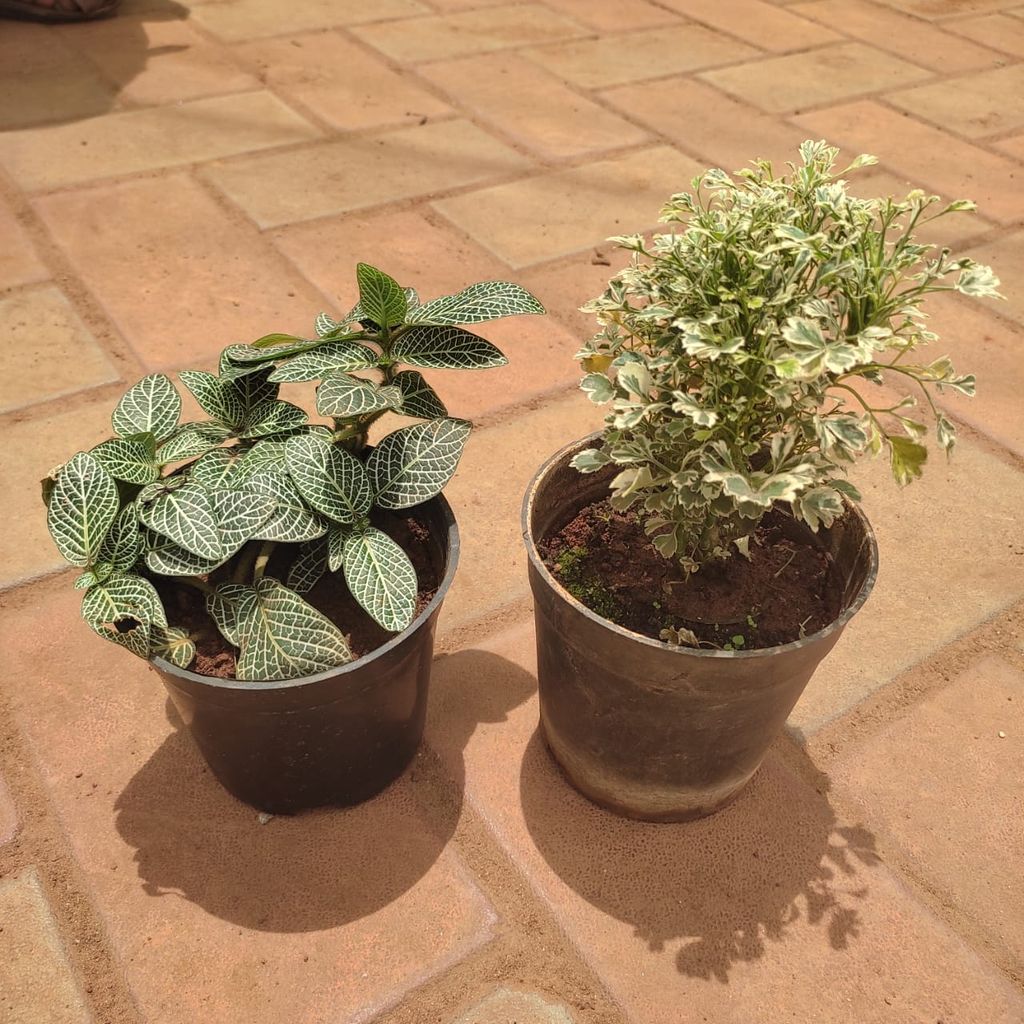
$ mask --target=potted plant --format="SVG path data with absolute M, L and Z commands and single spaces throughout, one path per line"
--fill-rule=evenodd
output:
M 862 455 L 887 452 L 897 484 L 919 477 L 927 457 L 926 424 L 914 416 L 915 397 L 894 397 L 883 388 L 886 378 L 904 377 L 924 396 L 939 447 L 951 452 L 956 430 L 934 402 L 933 391 L 974 392 L 974 377 L 957 375 L 947 358 L 915 363 L 910 354 L 937 336 L 926 329 L 922 300 L 936 290 L 998 296 L 992 270 L 914 240 L 930 219 L 975 208 L 966 200 L 941 207 L 937 198 L 914 190 L 903 200 L 854 198 L 841 175 L 876 161 L 863 155 L 842 172 L 834 170 L 838 151 L 822 142 L 805 142 L 800 162 L 779 178 L 764 160 L 733 176 L 712 169 L 693 181 L 694 193 L 674 195 L 662 213 L 669 233 L 612 239 L 634 255 L 601 296 L 582 308 L 596 314 L 603 330 L 577 354 L 587 371 L 580 385 L 591 401 L 610 407 L 602 432 L 558 452 L 539 472 L 525 496 L 524 525 L 535 604 L 542 728 L 549 747 L 572 782 L 591 799 L 626 815 L 655 820 L 678 820 L 710 813 L 730 800 L 750 779 L 817 666 L 866 599 L 875 579 L 878 552 L 846 469 Z
M 277 334 L 223 350 L 217 374 L 183 370 L 178 378 L 209 418 L 181 424 L 182 397 L 168 376 L 148 374 L 125 394 L 111 416 L 115 437 L 76 455 L 42 482 L 50 532 L 64 559 L 83 570 L 74 585 L 83 590 L 82 615 L 93 631 L 152 663 L 214 773 L 231 793 L 265 811 L 286 812 L 329 803 L 354 803 L 375 794 L 401 773 L 418 747 L 423 729 L 435 623 L 456 567 L 459 533 L 442 490 L 455 471 L 469 433 L 469 422 L 451 417 L 421 369 L 495 367 L 508 362 L 494 344 L 458 326 L 544 310 L 533 296 L 515 284 L 488 281 L 426 303 L 376 268 L 358 264 L 359 303 L 339 322 L 321 312 L 313 339 Z M 302 408 L 277 397 L 281 383 L 318 381 L 315 410 L 329 422 L 311 424 Z M 368 428 L 389 411 L 419 420 L 367 445 Z

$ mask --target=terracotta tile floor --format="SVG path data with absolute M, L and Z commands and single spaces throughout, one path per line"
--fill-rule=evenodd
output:
M 1024 406 L 1024 8 L 1019 0 L 539 0 L 129 0 L 110 22 L 52 27 L 0 20 L 0 475 L 6 518 L 0 549 L 0 1019 L 5 1024 L 365 1024 L 918 1024 L 1024 1023 L 1024 803 Z M 587 326 L 576 310 L 620 261 L 604 237 L 653 227 L 661 200 L 709 163 L 733 169 L 756 155 L 783 160 L 808 135 L 881 157 L 864 189 L 922 189 L 977 199 L 982 215 L 947 227 L 941 240 L 997 266 L 1007 303 L 936 302 L 934 324 L 961 365 L 979 373 L 979 397 L 947 404 L 965 439 L 951 464 L 935 458 L 922 482 L 898 496 L 878 465 L 857 471 L 883 555 L 877 592 L 816 676 L 760 775 L 738 802 L 710 820 L 678 827 L 629 824 L 594 808 L 567 787 L 538 740 L 532 626 L 518 523 L 520 492 L 543 456 L 597 426 L 593 408 L 574 392 L 573 352 Z M 385 795 L 361 807 L 263 823 L 215 785 L 143 664 L 100 646 L 77 619 L 77 598 L 47 537 L 35 481 L 79 446 L 99 441 L 120 390 L 147 370 L 209 365 L 223 345 L 273 330 L 308 331 L 315 313 L 351 305 L 358 258 L 438 293 L 481 278 L 513 277 L 540 294 L 552 315 L 494 329 L 513 363 L 494 377 L 441 380 L 452 410 L 479 423 L 450 493 L 464 532 L 463 562 L 442 621 L 427 741 L 413 768 Z

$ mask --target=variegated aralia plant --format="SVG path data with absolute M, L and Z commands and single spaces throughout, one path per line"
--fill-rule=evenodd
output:
M 516 284 L 488 281 L 422 304 L 415 293 L 369 265 L 358 264 L 359 303 L 340 322 L 320 313 L 314 339 L 277 334 L 223 351 L 218 374 L 184 370 L 178 377 L 210 419 L 181 424 L 182 398 L 169 377 L 155 372 L 129 389 L 112 414 L 115 437 L 73 457 L 43 482 L 50 532 L 66 561 L 83 569 L 74 586 L 85 590 L 81 614 L 97 633 L 144 658 L 160 654 L 182 668 L 190 665 L 196 650 L 186 630 L 169 623 L 152 578 L 171 577 L 196 589 L 224 638 L 238 650 L 236 676 L 244 681 L 297 678 L 352 660 L 343 630 L 302 598 L 326 572 L 340 572 L 356 601 L 386 630 L 401 631 L 414 617 L 418 585 L 411 559 L 389 535 L 370 521 L 374 510 L 405 510 L 439 494 L 456 469 L 471 425 L 449 416 L 442 401 L 420 373 L 421 369 L 497 367 L 508 361 L 492 343 L 458 326 L 544 310 L 534 297 Z M 277 397 L 280 383 L 318 381 L 316 408 L 330 423 L 310 424 L 303 409 Z M 424 421 L 387 434 L 372 450 L 366 447 L 368 428 L 387 411 Z M 297 546 L 284 582 L 266 574 L 271 556 L 281 543 Z
M 861 155 L 843 172 L 834 171 L 838 151 L 822 142 L 804 142 L 800 162 L 779 178 L 764 160 L 733 176 L 712 169 L 693 181 L 694 194 L 675 194 L 663 211 L 663 222 L 682 226 L 670 233 L 614 239 L 633 253 L 631 265 L 611 280 L 605 293 L 582 308 L 596 314 L 604 329 L 577 354 L 588 371 L 581 388 L 596 403 L 610 405 L 600 447 L 579 453 L 574 466 L 585 473 L 616 465 L 610 503 L 620 511 L 638 505 L 647 532 L 663 556 L 677 559 L 684 575 L 748 547 L 758 522 L 778 502 L 813 529 L 830 525 L 859 494 L 844 474 L 858 456 L 887 449 L 894 478 L 902 486 L 920 475 L 926 459 L 926 424 L 909 414 L 917 399 L 876 399 L 871 390 L 888 376 L 910 381 L 927 401 L 939 446 L 950 453 L 956 439 L 953 425 L 935 404 L 932 392 L 948 389 L 972 396 L 975 377 L 958 375 L 947 357 L 913 363 L 909 355 L 938 336 L 926 329 L 922 301 L 930 293 L 955 290 L 971 296 L 999 296 L 991 269 L 914 240 L 932 219 L 975 208 L 965 200 L 938 207 L 939 199 L 914 190 L 904 200 L 855 198 L 840 175 L 877 161 Z

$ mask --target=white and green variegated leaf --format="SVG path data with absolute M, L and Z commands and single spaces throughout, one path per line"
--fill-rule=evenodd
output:
M 268 540 L 294 543 L 312 540 L 325 534 L 328 528 L 326 521 L 309 507 L 292 478 L 284 473 L 265 471 L 255 474 L 246 484 L 247 490 L 271 497 L 275 500 L 275 510 L 253 536 L 252 540 Z
M 250 411 L 241 432 L 242 437 L 250 439 L 287 433 L 303 427 L 308 421 L 307 415 L 303 409 L 291 403 L 276 399 L 267 399 L 254 406 Z
M 392 347 L 392 355 L 396 361 L 423 368 L 454 369 L 467 369 L 488 368 L 506 365 L 508 360 L 492 343 L 467 331 L 451 326 L 424 326 L 411 327 L 399 336 Z
M 163 493 L 146 502 L 140 494 L 140 519 L 149 528 L 169 538 L 192 553 L 206 559 L 219 559 L 222 555 L 220 537 L 212 499 L 208 491 L 196 484 L 188 483 L 172 491 Z
M 112 425 L 115 433 L 123 438 L 143 433 L 152 433 L 159 442 L 168 437 L 177 426 L 182 406 L 181 398 L 170 379 L 165 374 L 155 373 L 142 378 L 123 396 L 112 414 Z
M 606 403 L 615 397 L 615 388 L 611 380 L 603 373 L 592 372 L 584 376 L 580 383 L 580 387 L 589 399 L 596 404 Z
M 263 577 L 252 588 L 233 585 L 218 588 L 211 612 L 225 636 L 239 647 L 236 670 L 238 680 L 269 681 L 295 678 L 329 669 L 347 663 L 352 656 L 346 640 L 338 627 L 294 592 L 275 579 Z
M 109 473 L 91 454 L 79 452 L 61 470 L 48 502 L 47 520 L 50 533 L 62 556 L 72 565 L 85 566 L 94 560 L 107 533 L 118 514 L 119 504 L 117 486 Z
M 570 462 L 571 466 L 578 471 L 585 474 L 594 472 L 610 464 L 612 460 L 608 453 L 599 449 L 586 449 L 577 453 Z
M 327 571 L 328 563 L 328 543 L 326 537 L 302 544 L 298 555 L 289 572 L 286 585 L 299 594 L 309 593 Z
M 151 626 L 166 626 L 166 618 L 158 593 L 149 581 L 132 574 L 117 574 L 90 588 L 83 596 L 82 615 L 89 626 L 99 635 L 124 647 L 140 657 L 146 658 L 150 656 Z
M 376 268 L 364 263 L 358 263 L 356 273 L 359 292 L 359 304 L 365 316 L 383 327 L 390 327 L 404 323 L 407 312 L 407 300 L 403 290 L 394 279 Z
M 332 524 L 327 536 L 328 552 L 328 565 L 331 572 L 336 572 L 343 567 L 345 545 L 351 533 L 351 528 L 338 524 Z
M 289 474 L 305 499 L 315 510 L 338 522 L 351 524 L 366 515 L 372 505 L 373 495 L 365 466 L 352 454 L 314 435 L 291 437 L 286 444 L 286 461 Z
M 163 465 L 202 455 L 218 446 L 232 434 L 230 428 L 216 422 L 203 422 L 184 426 L 177 431 L 157 449 L 156 460 Z
M 513 315 L 530 314 L 542 314 L 546 311 L 539 301 L 525 289 L 514 283 L 499 281 L 492 281 L 473 284 L 457 294 L 434 299 L 411 310 L 407 318 L 408 323 L 444 325 L 475 324 Z
M 110 572 L 127 572 L 133 568 L 141 555 L 143 544 L 143 539 L 140 529 L 137 507 L 133 502 L 122 509 L 108 531 L 99 549 L 98 561 L 108 566 Z
M 379 356 L 373 349 L 353 341 L 331 341 L 314 350 L 290 359 L 277 366 L 269 380 L 276 382 L 304 382 L 321 378 L 335 371 L 350 371 L 374 367 L 378 364 Z
M 319 415 L 347 418 L 390 408 L 401 401 L 401 394 L 396 388 L 387 386 L 380 387 L 370 381 L 340 373 L 332 373 L 323 380 L 317 390 L 316 405 Z
M 200 576 L 210 573 L 224 563 L 226 558 L 207 559 L 203 558 L 184 548 L 166 536 L 147 530 L 144 551 L 144 561 L 149 570 L 162 576 Z
M 217 421 L 233 428 L 239 427 L 245 418 L 246 408 L 240 393 L 237 388 L 238 381 L 225 379 L 203 371 L 184 370 L 179 373 L 179 378 L 192 394 L 202 409 Z
M 181 628 L 157 625 L 153 625 L 150 634 L 151 655 L 162 657 L 177 667 L 186 670 L 195 658 L 196 648 L 189 634 Z
M 203 455 L 188 470 L 190 480 L 210 490 L 234 487 L 237 482 L 246 454 L 241 448 L 236 446 L 231 448 L 217 448 Z
M 406 415 L 426 419 L 432 419 L 447 416 L 447 409 L 437 394 L 417 370 L 404 370 L 395 376 L 393 383 L 401 393 L 401 412 Z
M 270 496 L 252 491 L 222 490 L 213 492 L 213 509 L 220 536 L 221 559 L 233 554 L 258 533 L 276 511 L 276 500 Z
M 405 552 L 390 536 L 378 529 L 370 527 L 350 535 L 345 544 L 344 559 L 344 573 L 346 582 L 352 594 L 368 614 L 384 628 L 393 632 L 401 631 L 410 624 L 414 616 L 418 586 L 415 570 Z
M 901 486 L 905 486 L 922 475 L 923 467 L 927 460 L 927 449 L 920 444 L 907 438 L 893 435 L 886 438 L 890 447 L 890 459 L 891 469 L 895 480 Z
M 116 438 L 103 442 L 94 448 L 91 453 L 110 474 L 117 479 L 136 484 L 148 484 L 159 478 L 160 466 L 156 459 L 156 443 L 154 435 L 147 433 L 124 438 Z
M 421 303 L 417 290 L 411 287 L 403 287 L 403 292 L 405 296 L 408 310 L 411 310 L 419 306 Z
M 399 509 L 418 504 L 440 493 L 455 471 L 472 426 L 466 421 L 448 418 L 439 418 L 426 423 L 400 429 L 387 436 L 371 453 L 366 466 L 376 503 L 385 508 Z

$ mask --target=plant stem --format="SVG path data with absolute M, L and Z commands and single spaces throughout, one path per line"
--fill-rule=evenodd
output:
M 273 551 L 277 545 L 277 542 L 268 540 L 263 542 L 255 561 L 255 566 L 253 572 L 253 581 L 256 582 L 262 578 Z
M 234 583 L 243 584 L 247 584 L 249 580 L 258 552 L 257 548 L 253 542 L 249 542 L 249 544 L 245 547 L 233 574 L 232 578 Z

